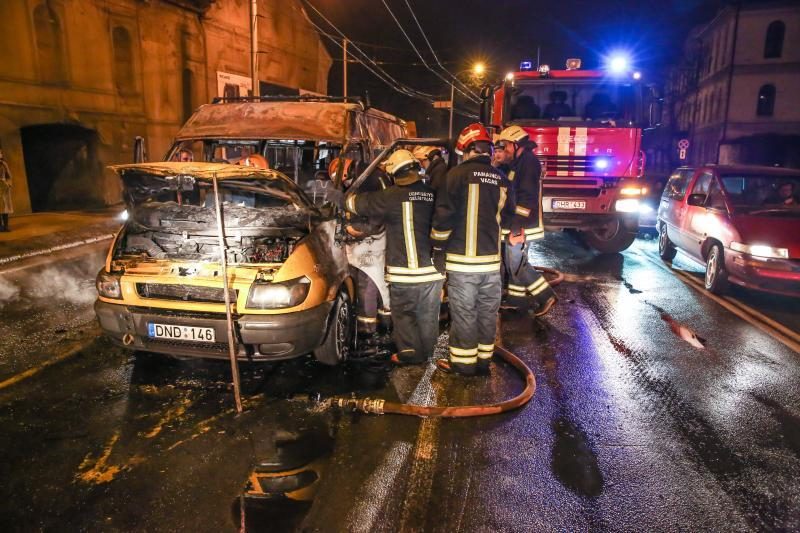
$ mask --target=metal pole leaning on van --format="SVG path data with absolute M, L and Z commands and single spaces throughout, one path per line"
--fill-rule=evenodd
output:
M 227 250 L 225 242 L 218 187 L 218 182 L 216 172 L 212 178 L 214 191 L 217 225 L 223 281 L 223 290 L 226 310 L 227 326 L 227 333 L 235 401 L 237 413 L 242 413 L 243 409 L 242 406 L 238 362 L 236 356 L 237 347 L 236 349 L 231 307 L 231 303 L 227 270 Z
M 349 192 L 356 192 L 360 186 L 374 171 L 381 162 L 384 161 L 387 155 L 398 146 L 403 146 L 408 145 L 412 146 L 433 145 L 441 145 L 448 146 L 449 151 L 449 142 L 447 139 L 431 138 L 417 138 L 411 139 L 405 138 L 401 138 L 395 140 L 382 151 L 378 156 L 374 158 L 366 169 L 358 176 L 350 187 Z

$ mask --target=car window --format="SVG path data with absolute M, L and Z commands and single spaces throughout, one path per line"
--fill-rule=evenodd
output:
M 704 172 L 696 181 L 692 189 L 691 194 L 697 194 L 708 195 L 709 189 L 713 175 L 708 172 Z
M 693 174 L 693 170 L 689 169 L 676 172 L 670 177 L 664 189 L 663 197 L 681 201 L 684 198 L 688 184 Z
M 710 184 L 707 199 L 705 204 L 707 208 L 726 210 L 726 205 L 721 188 L 717 180 L 713 179 Z

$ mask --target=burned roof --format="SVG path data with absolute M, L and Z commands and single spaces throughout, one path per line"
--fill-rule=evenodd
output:
M 348 132 L 348 112 L 363 109 L 360 105 L 349 103 L 312 102 L 244 102 L 238 103 L 207 104 L 198 108 L 176 135 L 177 140 L 210 138 L 217 139 L 264 139 L 285 140 L 298 139 L 341 143 L 346 139 Z

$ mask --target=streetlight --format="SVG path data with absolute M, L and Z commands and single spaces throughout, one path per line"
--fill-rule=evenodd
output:
M 449 124 L 449 131 L 448 138 L 452 140 L 453 134 L 454 101 L 454 93 L 455 95 L 454 85 L 455 79 L 460 75 L 466 72 L 472 72 L 476 76 L 482 76 L 486 70 L 485 64 L 481 62 L 476 62 L 471 68 L 462 70 L 454 74 L 451 83 L 450 109 Z

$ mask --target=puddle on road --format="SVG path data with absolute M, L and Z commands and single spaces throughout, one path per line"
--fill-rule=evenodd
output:
M 553 447 L 551 467 L 558 480 L 565 486 L 580 495 L 590 497 L 597 497 L 603 492 L 604 480 L 595 453 L 591 448 L 587 436 L 579 427 L 566 417 L 562 415 L 551 424 L 555 435 L 555 442 Z

